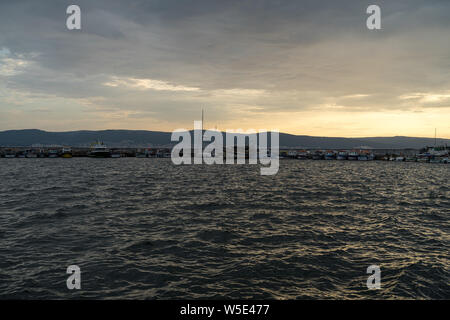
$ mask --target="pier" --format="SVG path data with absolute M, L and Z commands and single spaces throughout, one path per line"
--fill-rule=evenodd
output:
M 446 147 L 427 147 L 420 149 L 344 149 L 334 150 L 314 149 L 280 148 L 279 153 L 279 159 L 320 160 L 354 160 L 365 161 L 378 160 L 391 161 L 422 162 L 449 163 L 450 148 Z M 35 147 L 27 147 L 19 146 L 17 147 L 0 147 L 0 158 L 54 158 L 63 157 L 64 151 L 66 149 L 70 150 L 70 157 L 90 157 L 91 147 L 65 147 L 57 146 Z M 135 147 L 118 147 L 116 148 L 109 148 L 110 154 L 106 157 L 119 158 L 126 157 L 149 158 L 171 158 L 172 147 L 137 148 Z M 249 151 L 247 146 L 245 150 L 245 158 L 249 159 Z M 239 151 L 235 149 L 235 159 Z M 226 149 L 224 148 L 223 153 L 225 158 Z M 192 157 L 195 151 L 192 150 Z

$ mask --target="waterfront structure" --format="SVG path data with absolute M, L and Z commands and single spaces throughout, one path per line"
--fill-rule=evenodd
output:
M 111 153 L 110 154 L 110 150 L 103 142 L 97 141 L 91 148 L 89 155 L 90 157 L 101 158 L 105 158 L 110 157 Z

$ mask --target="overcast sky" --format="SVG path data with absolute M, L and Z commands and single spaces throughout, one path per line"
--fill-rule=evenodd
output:
M 450 138 L 450 4 L 448 0 L 347 1 L 343 0 L 312 1 L 178 0 L 141 1 L 134 0 L 6 1 L 0 2 L 0 130 L 34 128 L 55 131 L 87 129 L 137 129 L 171 131 L 178 128 L 192 128 L 194 120 L 200 120 L 202 106 L 205 110 L 206 126 L 221 129 L 277 129 L 288 133 L 329 136 L 433 136 L 436 127 L 440 137 Z M 69 31 L 66 27 L 66 7 L 74 3 L 81 7 L 82 30 Z M 371 4 L 380 5 L 382 30 L 368 30 L 366 26 L 366 9 Z

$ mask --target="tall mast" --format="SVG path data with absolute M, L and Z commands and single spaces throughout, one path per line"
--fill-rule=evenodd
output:
M 435 140 L 434 145 L 436 148 L 437 131 L 437 128 L 435 128 Z
M 204 111 L 202 107 L 202 135 L 203 133 L 203 127 L 204 115 Z

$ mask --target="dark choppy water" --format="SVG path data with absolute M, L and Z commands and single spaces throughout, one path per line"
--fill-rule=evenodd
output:
M 173 166 L 169 159 L 0 159 L 0 298 L 257 298 L 282 299 L 305 298 L 450 298 L 450 276 L 449 263 L 450 231 L 449 166 L 436 164 L 373 162 L 282 161 L 279 173 L 275 177 L 260 176 L 257 166 Z M 70 292 L 66 286 L 66 267 L 73 264 L 80 266 L 82 274 L 82 290 Z M 370 291 L 366 288 L 366 267 L 376 263 L 381 266 L 382 290 Z

